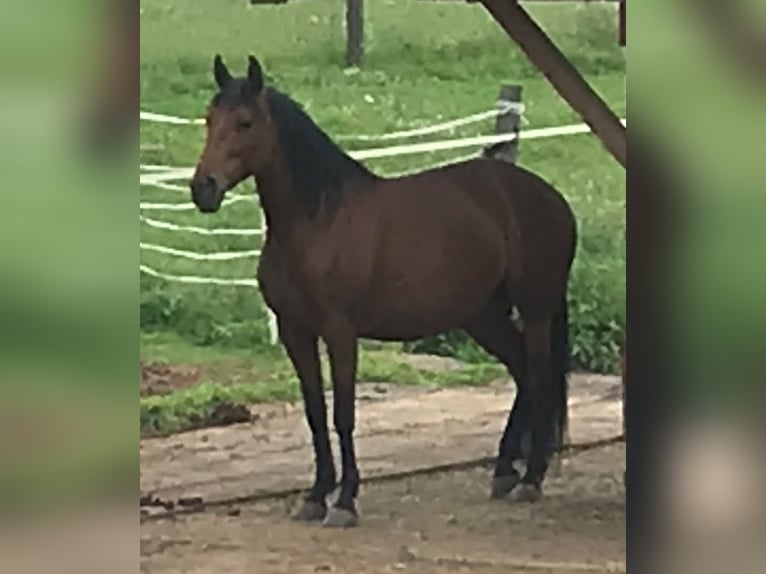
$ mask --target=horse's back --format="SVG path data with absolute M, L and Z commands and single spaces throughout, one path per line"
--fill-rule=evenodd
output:
M 479 193 L 483 190 L 499 191 L 509 202 L 510 207 L 526 220 L 531 220 L 540 217 L 562 219 L 573 219 L 571 210 L 564 196 L 548 182 L 539 175 L 520 166 L 496 159 L 478 158 L 459 164 L 455 164 L 450 176 L 455 181 L 460 181 L 462 186 L 471 194 Z M 478 181 L 486 182 L 487 186 L 476 186 Z
M 477 158 L 385 181 L 392 187 L 396 186 L 415 193 L 430 192 L 442 194 L 441 200 L 449 200 L 449 191 L 456 191 L 460 194 L 483 203 L 503 203 L 507 200 L 513 208 L 529 216 L 533 210 L 544 212 L 543 215 L 572 219 L 572 212 L 566 200 L 560 192 L 539 175 L 520 166 L 499 160 L 488 158 Z
M 575 218 L 570 206 L 562 194 L 539 175 L 514 164 L 490 158 L 477 158 L 469 161 L 452 164 L 390 181 L 391 186 L 398 186 L 401 195 L 410 197 L 407 203 L 428 202 L 432 206 L 430 215 L 435 216 L 441 211 L 465 210 L 467 204 L 480 209 L 486 215 L 487 223 L 499 224 L 507 235 L 523 237 L 527 241 L 536 242 L 544 233 L 546 242 L 561 243 L 560 247 L 572 242 L 575 232 Z
M 387 219 L 387 228 L 391 233 L 424 235 L 473 236 L 477 234 L 501 236 L 510 241 L 506 246 L 513 251 L 507 257 L 517 257 L 521 249 L 545 256 L 544 251 L 573 252 L 576 235 L 575 218 L 570 206 L 562 194 L 540 176 L 519 166 L 498 160 L 486 158 L 478 158 L 398 178 L 381 181 L 368 210 L 377 219 Z

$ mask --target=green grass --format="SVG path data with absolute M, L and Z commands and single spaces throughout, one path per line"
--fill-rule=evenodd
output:
M 298 400 L 300 396 L 298 381 L 286 356 L 278 349 L 255 350 L 206 348 L 192 345 L 173 334 L 151 334 L 141 336 L 141 357 L 143 361 L 162 362 L 201 367 L 203 371 L 203 381 L 191 388 L 159 396 L 140 398 L 141 436 L 161 435 L 206 425 L 206 421 L 219 403 L 250 404 Z M 507 376 L 504 368 L 496 364 L 464 365 L 448 370 L 437 370 L 416 366 L 403 361 L 401 354 L 384 346 L 372 349 L 363 347 L 360 354 L 358 380 L 367 383 L 393 383 L 403 385 L 442 388 L 453 386 L 482 386 Z M 324 361 L 325 381 L 329 389 L 328 368 Z
M 273 83 L 297 99 L 329 134 L 380 133 L 425 125 L 491 108 L 502 83 L 521 83 L 530 128 L 577 123 L 581 121 L 479 5 L 456 2 L 423 2 L 419 0 L 366 0 L 366 63 L 362 70 L 344 70 L 343 1 L 335 0 L 296 1 L 282 6 L 250 6 L 240 0 L 142 0 L 141 83 L 142 110 L 191 117 L 201 116 L 213 91 L 212 56 L 221 51 L 234 72 L 243 73 L 249 52 L 259 57 Z M 625 172 L 590 135 L 522 141 L 519 163 L 543 175 L 569 199 L 579 220 L 580 242 L 570 292 L 573 345 L 577 366 L 605 372 L 616 367 L 616 346 L 625 325 Z M 141 327 L 144 332 L 172 331 L 195 345 L 215 347 L 214 352 L 256 349 L 259 357 L 269 357 L 267 328 L 262 302 L 255 288 L 180 285 L 141 275 Z M 617 20 L 614 7 L 594 4 L 530 5 L 533 14 L 596 89 L 621 116 L 625 111 L 625 67 L 617 42 Z M 205 133 L 198 127 L 141 123 L 142 162 L 192 166 L 202 146 Z M 168 273 L 224 277 L 253 278 L 256 261 L 198 262 L 142 251 L 141 262 Z M 193 236 L 140 226 L 142 241 L 196 251 L 244 250 L 259 247 L 259 238 Z M 261 217 L 256 203 L 241 202 L 210 218 L 194 212 L 146 212 L 152 218 L 203 227 L 259 227 Z M 370 161 L 368 166 L 383 174 L 410 170 L 469 153 L 470 149 Z M 427 341 L 421 348 L 481 363 L 488 358 L 458 335 Z M 141 201 L 188 201 L 187 194 L 146 187 L 141 189 Z M 437 138 L 493 133 L 493 123 L 489 120 Z M 349 149 L 380 145 L 342 142 Z M 252 183 L 245 183 L 238 192 L 252 193 Z

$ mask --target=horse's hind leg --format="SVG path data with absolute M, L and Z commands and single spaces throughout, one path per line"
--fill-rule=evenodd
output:
M 520 480 L 520 474 L 514 467 L 514 462 L 523 458 L 522 439 L 525 431 L 528 427 L 529 406 L 527 398 L 526 386 L 523 382 L 526 362 L 522 334 L 510 319 L 504 305 L 495 304 L 489 306 L 465 327 L 466 332 L 486 351 L 505 365 L 517 386 L 517 394 L 510 412 L 498 449 L 498 455 L 495 467 L 491 494 L 491 498 L 501 498 L 510 493 Z
M 549 461 L 548 453 L 554 427 L 553 422 L 555 413 L 553 368 L 551 346 L 551 336 L 552 320 L 547 319 L 525 322 L 524 338 L 528 365 L 526 382 L 530 409 L 530 422 L 532 441 L 532 447 L 525 474 L 521 481 L 521 485 L 515 492 L 517 500 L 532 501 L 536 500 L 542 495 L 542 484 Z

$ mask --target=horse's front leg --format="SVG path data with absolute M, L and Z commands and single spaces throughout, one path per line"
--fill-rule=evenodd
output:
M 356 459 L 353 436 L 355 424 L 355 384 L 357 365 L 357 337 L 352 327 L 344 322 L 337 322 L 328 329 L 324 337 L 330 359 L 334 398 L 334 422 L 340 445 L 342 465 L 342 472 L 339 496 L 335 505 L 330 509 L 323 524 L 328 527 L 351 527 L 357 525 L 358 519 L 355 503 L 359 487 L 359 475 Z
M 318 349 L 318 336 L 279 319 L 279 334 L 299 378 L 306 417 L 312 436 L 315 454 L 316 470 L 315 481 L 302 503 L 293 515 L 296 520 L 311 521 L 324 519 L 327 512 L 326 498 L 336 487 L 336 473 L 328 434 L 327 415 Z

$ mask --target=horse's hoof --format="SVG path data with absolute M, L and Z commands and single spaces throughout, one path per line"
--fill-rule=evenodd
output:
M 538 501 L 542 496 L 542 489 L 540 485 L 527 484 L 521 483 L 518 487 L 513 490 L 510 496 L 511 500 L 515 502 L 520 502 L 533 503 Z
M 492 483 L 492 487 L 490 497 L 491 500 L 496 500 L 505 498 L 518 484 L 520 480 L 520 476 L 517 474 L 511 474 L 513 475 L 494 477 Z
M 304 500 L 292 515 L 293 520 L 305 522 L 320 521 L 326 517 L 327 513 L 327 507 L 325 503 L 306 500 Z
M 358 516 L 356 512 L 347 509 L 336 507 L 331 507 L 324 518 L 322 525 L 323 527 L 332 528 L 348 528 L 355 527 L 358 523 Z

